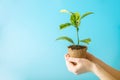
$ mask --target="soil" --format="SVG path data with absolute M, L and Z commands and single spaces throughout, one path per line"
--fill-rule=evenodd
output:
M 71 57 L 78 58 L 86 58 L 86 56 L 87 46 L 77 45 L 71 45 L 69 46 L 68 47 L 68 52 Z
M 75 49 L 76 50 L 82 49 L 86 48 L 86 46 L 78 45 L 71 45 L 67 47 L 70 48 L 73 50 Z

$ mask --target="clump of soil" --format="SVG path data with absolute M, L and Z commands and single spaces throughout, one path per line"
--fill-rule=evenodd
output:
M 87 48 L 86 46 L 76 45 L 71 45 L 69 46 L 68 47 L 68 55 L 69 53 L 70 57 L 79 58 L 86 58 L 86 54 Z
M 73 50 L 74 49 L 79 50 L 77 49 L 82 49 L 86 48 L 86 46 L 76 45 L 71 45 L 67 47 L 70 48 Z

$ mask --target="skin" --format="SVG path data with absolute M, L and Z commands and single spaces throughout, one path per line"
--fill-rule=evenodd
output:
M 98 64 L 99 65 L 105 70 L 117 79 L 120 79 L 120 71 L 117 70 L 108 65 L 99 59 L 89 53 L 87 53 L 87 59 L 93 62 Z
M 67 54 L 65 55 L 66 65 L 69 71 L 77 75 L 80 74 L 88 72 L 92 72 L 97 76 L 98 76 L 100 80 L 119 80 L 120 78 L 120 71 L 118 71 L 106 64 L 100 60 L 89 53 L 87 53 L 87 59 L 83 58 L 73 58 L 68 55 L 70 54 Z

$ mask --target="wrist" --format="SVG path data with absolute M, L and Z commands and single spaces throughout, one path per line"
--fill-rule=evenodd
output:
M 96 64 L 92 62 L 91 63 L 90 67 L 89 65 L 88 68 L 89 71 L 94 73 L 95 72 L 94 68 L 95 70 Z
M 97 71 L 102 70 L 102 69 L 98 64 L 94 63 L 93 62 L 92 70 L 91 71 L 96 74 Z
M 96 64 L 94 62 L 91 69 L 91 72 L 95 73 L 96 69 Z

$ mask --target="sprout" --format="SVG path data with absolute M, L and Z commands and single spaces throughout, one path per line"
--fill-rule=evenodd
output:
M 81 40 L 79 38 L 79 32 L 80 24 L 82 20 L 83 19 L 87 16 L 91 14 L 93 14 L 93 12 L 87 12 L 82 15 L 81 16 L 79 12 L 71 12 L 65 9 L 61 9 L 63 10 L 60 10 L 60 12 L 65 13 L 71 14 L 70 17 L 69 21 L 70 19 L 70 21 L 66 23 L 64 23 L 59 26 L 60 28 L 60 30 L 67 28 L 71 26 L 75 26 L 74 27 L 76 31 L 76 36 L 75 34 L 77 41 L 77 43 L 74 42 L 72 38 L 65 36 L 58 37 L 56 40 L 65 40 L 73 44 L 73 45 L 78 44 L 76 45 L 81 45 L 78 43 L 82 42 L 88 44 L 92 41 L 90 40 L 92 39 L 88 38 Z

